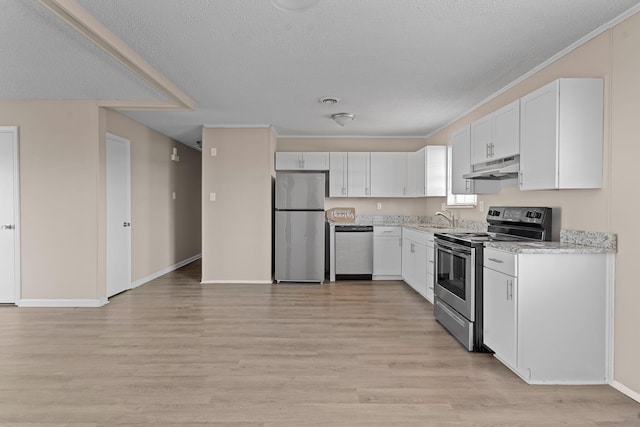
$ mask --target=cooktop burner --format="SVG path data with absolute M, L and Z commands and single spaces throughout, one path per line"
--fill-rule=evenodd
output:
M 512 241 L 526 241 L 531 239 L 521 237 L 508 234 L 493 233 L 487 232 L 470 232 L 466 233 L 438 233 L 438 237 L 443 236 L 453 239 L 473 243 L 494 242 L 505 241 L 503 242 Z

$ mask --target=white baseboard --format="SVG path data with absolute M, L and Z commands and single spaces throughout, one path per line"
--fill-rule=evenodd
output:
M 19 307 L 30 307 L 53 308 L 72 308 L 79 307 L 94 308 L 101 307 L 109 303 L 106 297 L 101 299 L 21 299 L 16 305 Z
M 629 388 L 621 383 L 617 381 L 613 381 L 611 384 L 612 387 L 631 398 L 632 399 L 638 402 L 640 402 L 640 393 L 633 390 Z
M 272 284 L 274 283 L 270 280 L 266 281 L 262 280 L 204 280 L 199 283 L 204 284 Z
M 181 261 L 173 265 L 158 271 L 150 275 L 132 282 L 131 289 L 136 288 L 153 280 L 166 274 L 176 270 L 181 267 L 199 259 L 202 257 L 202 254 L 197 254 L 197 255 Z

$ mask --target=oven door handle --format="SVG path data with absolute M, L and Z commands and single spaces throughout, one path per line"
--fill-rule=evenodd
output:
M 471 255 L 471 250 L 468 249 L 463 247 L 452 247 L 438 242 L 437 241 L 436 246 L 437 249 L 450 254 L 453 255 L 460 255 L 461 253 L 470 257 Z

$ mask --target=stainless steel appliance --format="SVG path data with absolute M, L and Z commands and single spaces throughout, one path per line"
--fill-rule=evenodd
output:
M 337 280 L 347 280 L 351 279 L 364 280 L 371 280 L 373 271 L 373 226 L 355 225 L 335 225 L 335 271 Z
M 493 241 L 544 240 L 551 240 L 552 232 L 552 209 L 544 207 L 491 207 L 487 213 L 488 232 L 472 233 L 435 233 L 435 259 L 434 313 L 437 320 L 469 351 L 485 351 L 482 341 L 482 280 L 484 243 Z
M 323 283 L 325 275 L 325 225 L 324 200 L 326 193 L 326 175 L 322 173 L 294 172 L 277 172 L 275 183 L 275 228 L 274 232 L 275 248 L 275 268 L 274 277 L 277 283 L 284 282 L 314 282 Z

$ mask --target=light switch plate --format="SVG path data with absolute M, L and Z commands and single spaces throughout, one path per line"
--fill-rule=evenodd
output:
M 216 201 L 216 193 L 211 192 L 209 196 L 209 200 L 212 202 Z
M 382 204 L 381 202 L 377 202 L 377 209 L 380 210 L 382 209 Z

